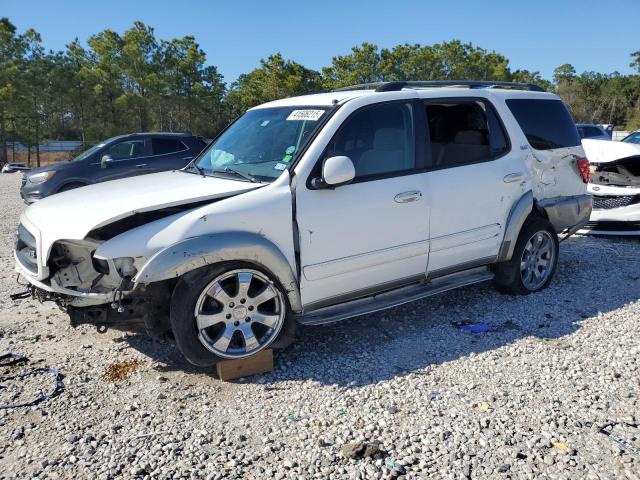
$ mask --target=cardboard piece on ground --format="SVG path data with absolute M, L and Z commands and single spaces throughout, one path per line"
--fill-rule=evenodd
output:
M 273 353 L 271 349 L 266 349 L 245 359 L 233 360 L 225 360 L 218 362 L 216 366 L 219 379 L 223 381 L 228 381 L 247 376 L 271 372 L 273 369 Z

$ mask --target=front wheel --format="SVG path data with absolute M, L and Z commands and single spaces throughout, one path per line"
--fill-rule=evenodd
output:
M 215 267 L 188 274 L 179 281 L 172 295 L 171 308 L 171 325 L 178 347 L 188 361 L 197 366 L 211 366 L 221 359 L 239 359 L 248 357 L 266 348 L 274 342 L 282 330 L 287 318 L 288 307 L 286 298 L 278 284 L 267 273 L 251 268 L 231 268 Z
M 494 268 L 495 277 L 494 282 L 499 291 L 515 295 L 525 295 L 542 290 L 548 286 L 552 280 L 557 267 L 559 244 L 558 238 L 552 226 L 547 220 L 540 217 L 535 216 L 529 218 L 525 223 L 519 235 L 511 260 L 498 264 Z

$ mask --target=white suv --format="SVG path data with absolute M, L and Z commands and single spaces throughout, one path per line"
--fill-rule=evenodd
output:
M 32 294 L 41 300 L 54 300 L 67 309 L 74 324 L 90 322 L 104 328 L 111 324 L 143 319 L 151 331 L 170 327 L 181 351 L 190 362 L 202 366 L 214 364 L 220 358 L 245 358 L 267 347 L 287 344 L 297 324 L 320 324 L 369 313 L 458 287 L 492 279 L 500 290 L 513 294 L 527 294 L 548 287 L 557 266 L 559 236 L 571 235 L 590 218 L 591 198 L 586 192 L 589 170 L 573 119 L 560 99 L 534 85 L 462 82 L 395 82 L 274 101 L 249 110 L 219 136 L 186 169 L 113 181 L 59 194 L 32 205 L 22 214 L 15 252 L 18 271 L 30 282 Z

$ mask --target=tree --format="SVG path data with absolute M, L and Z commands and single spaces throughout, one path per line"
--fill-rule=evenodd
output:
M 293 61 L 284 59 L 279 52 L 260 61 L 260 66 L 249 73 L 240 75 L 237 81 L 232 84 L 226 99 L 229 110 L 232 116 L 236 116 L 248 109 L 258 104 L 286 97 L 305 94 L 317 91 L 321 88 L 321 75 L 316 71 L 308 69 Z
M 163 88 L 166 101 L 162 102 L 159 118 L 161 128 L 196 131 L 212 136 L 226 124 L 225 111 L 223 104 L 223 100 L 226 90 L 222 77 L 214 66 L 205 66 L 206 55 L 191 35 L 186 37 L 161 42 L 163 71 Z
M 2 145 L 0 152 L 0 162 L 7 162 L 7 148 L 6 144 L 7 138 L 6 132 L 8 123 L 12 114 L 12 104 L 16 91 L 16 82 L 18 70 L 18 64 L 17 60 L 21 57 L 21 45 L 16 35 L 16 27 L 6 18 L 0 18 L 0 141 Z
M 117 59 L 123 82 L 123 92 L 116 100 L 116 104 L 123 110 L 136 111 L 138 119 L 136 127 L 141 131 L 149 131 L 150 123 L 150 113 L 154 99 L 159 95 L 160 85 L 160 52 L 152 28 L 139 21 L 135 21 L 133 28 L 126 31 L 122 39 L 120 53 Z
M 347 86 L 354 85 L 378 82 L 383 80 L 383 76 L 380 68 L 381 56 L 376 45 L 364 42 L 361 46 L 351 48 L 352 53 L 348 55 L 333 57 L 331 66 L 322 69 L 324 79 L 323 83 L 326 89 L 333 89 Z
M 92 132 L 93 136 L 97 138 L 115 134 L 120 121 L 118 114 L 116 101 L 123 93 L 123 76 L 120 70 L 120 59 L 123 43 L 122 38 L 115 32 L 111 30 L 105 30 L 99 34 L 89 37 L 88 44 L 92 51 L 89 57 L 91 76 L 93 80 L 93 94 L 96 100 L 96 109 L 101 125 L 94 125 Z
M 559 84 L 563 82 L 570 82 L 574 80 L 576 76 L 576 72 L 574 67 L 570 64 L 564 64 L 559 66 L 554 70 L 553 79 L 556 84 Z

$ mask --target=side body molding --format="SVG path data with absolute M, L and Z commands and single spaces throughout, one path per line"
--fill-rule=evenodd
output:
M 533 209 L 534 199 L 532 191 L 527 191 L 513 206 L 508 217 L 505 229 L 505 234 L 499 251 L 497 260 L 498 262 L 507 261 L 511 259 L 519 233 L 526 219 Z
M 276 277 L 286 292 L 291 307 L 294 312 L 302 312 L 302 306 L 297 279 L 287 259 L 277 246 L 264 237 L 255 233 L 243 232 L 226 232 L 194 237 L 178 242 L 157 252 L 149 259 L 133 279 L 135 283 L 151 283 L 179 277 L 188 272 L 203 266 L 229 261 L 243 261 L 252 263 L 265 269 Z

